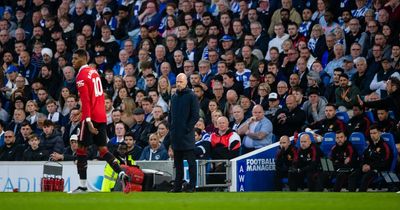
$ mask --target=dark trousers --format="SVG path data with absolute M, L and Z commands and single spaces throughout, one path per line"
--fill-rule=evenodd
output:
M 277 170 L 274 177 L 274 183 L 275 191 L 282 191 L 283 185 L 282 180 L 283 178 L 287 178 L 288 176 L 288 171 L 286 170 Z
M 288 183 L 290 191 L 296 191 L 301 187 L 304 185 L 304 179 L 306 179 L 307 184 L 307 188 L 308 188 L 310 192 L 317 191 L 321 191 L 323 190 L 321 180 L 320 173 L 313 171 L 309 172 L 299 172 L 301 173 L 293 172 L 289 172 L 288 177 Z
M 360 169 L 356 171 L 349 176 L 349 191 L 354 192 L 356 191 L 357 185 L 361 177 L 359 192 L 366 192 L 370 184 L 373 180 L 378 174 L 375 171 L 371 170 L 365 173 Z
M 174 163 L 176 175 L 175 180 L 175 189 L 181 189 L 183 181 L 184 175 L 184 166 L 183 161 L 186 159 L 188 161 L 189 171 L 189 177 L 190 181 L 188 187 L 193 188 L 195 188 L 196 184 L 197 173 L 196 168 L 196 158 L 194 152 L 194 150 L 185 150 L 183 151 L 174 151 Z
M 335 174 L 336 180 L 334 184 L 333 191 L 336 192 L 340 192 L 343 187 L 348 181 L 348 180 L 350 173 L 345 172 L 339 173 L 339 172 Z

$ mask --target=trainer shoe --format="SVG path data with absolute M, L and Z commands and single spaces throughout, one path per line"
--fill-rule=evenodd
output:
M 67 192 L 70 194 L 74 194 L 87 193 L 88 191 L 87 187 L 82 187 L 80 186 L 74 190 Z

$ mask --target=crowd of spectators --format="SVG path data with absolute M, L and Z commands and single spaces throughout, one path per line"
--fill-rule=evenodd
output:
M 400 44 L 399 40 L 400 6 L 399 0 L 191 0 L 2 0 L 0 4 L 0 83 L 1 90 L 0 113 L 0 161 L 27 160 L 72 160 L 77 148 L 76 134 L 80 131 L 80 111 L 75 79 L 78 70 L 71 66 L 72 53 L 77 49 L 87 50 L 91 65 L 102 75 L 102 90 L 106 95 L 108 148 L 114 152 L 120 142 L 127 142 L 128 152 L 134 160 L 164 160 L 174 157 L 170 147 L 168 116 L 171 96 L 176 90 L 175 83 L 178 73 L 186 73 L 189 88 L 193 90 L 199 101 L 201 119 L 197 122 L 195 132 L 197 159 L 229 159 L 276 142 L 281 136 L 294 136 L 308 128 L 317 130 L 318 135 L 342 130 L 347 136 L 353 132 L 362 132 L 369 138 L 369 126 L 376 124 L 380 130 L 394 134 L 399 151 L 400 127 Z M 338 117 L 338 112 L 349 117 L 348 122 Z M 98 159 L 94 148 L 89 158 Z M 365 110 L 373 113 L 366 118 Z M 375 102 L 383 99 L 384 103 Z

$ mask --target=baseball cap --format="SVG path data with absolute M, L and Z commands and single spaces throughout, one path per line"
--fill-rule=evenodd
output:
M 71 135 L 70 140 L 71 141 L 75 140 L 76 142 L 78 140 L 78 136 L 76 134 L 72 134 L 74 135 Z
M 270 101 L 273 101 L 278 100 L 278 96 L 277 93 L 273 92 L 271 92 L 268 97 L 269 102 Z
M 345 61 L 343 62 L 353 62 L 353 60 L 351 56 L 345 56 L 343 60 Z
M 104 14 L 108 13 L 112 13 L 112 12 L 111 8 L 107 7 L 105 7 L 102 12 Z
M 7 74 L 9 74 L 14 72 L 18 72 L 18 68 L 16 66 L 12 65 L 11 65 L 7 68 L 6 73 Z
M 232 41 L 235 39 L 231 36 L 229 35 L 225 35 L 219 40 L 223 42 L 224 41 Z

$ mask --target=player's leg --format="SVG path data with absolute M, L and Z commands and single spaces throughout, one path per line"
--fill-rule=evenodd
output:
M 114 155 L 110 152 L 109 151 L 107 147 L 106 124 L 104 123 L 99 123 L 93 122 L 94 126 L 99 130 L 98 134 L 93 136 L 93 139 L 94 143 L 97 147 L 99 152 L 99 156 L 106 161 L 115 172 L 119 174 L 119 178 L 125 179 L 129 179 L 129 178 L 121 168 L 117 160 Z
M 80 180 L 80 187 L 83 189 L 87 189 L 86 181 L 87 179 L 87 149 L 85 146 L 81 145 L 82 146 L 79 146 L 76 153 L 77 159 L 77 169 Z
M 70 192 L 73 193 L 77 193 L 86 192 L 87 190 L 86 179 L 87 181 L 87 158 L 88 160 L 87 153 L 87 146 L 91 144 L 91 140 L 92 138 L 91 134 L 87 128 L 87 127 L 84 122 L 81 127 L 78 144 L 78 148 L 76 152 L 77 160 L 77 171 L 79 176 L 80 182 L 80 184 L 78 188 Z

